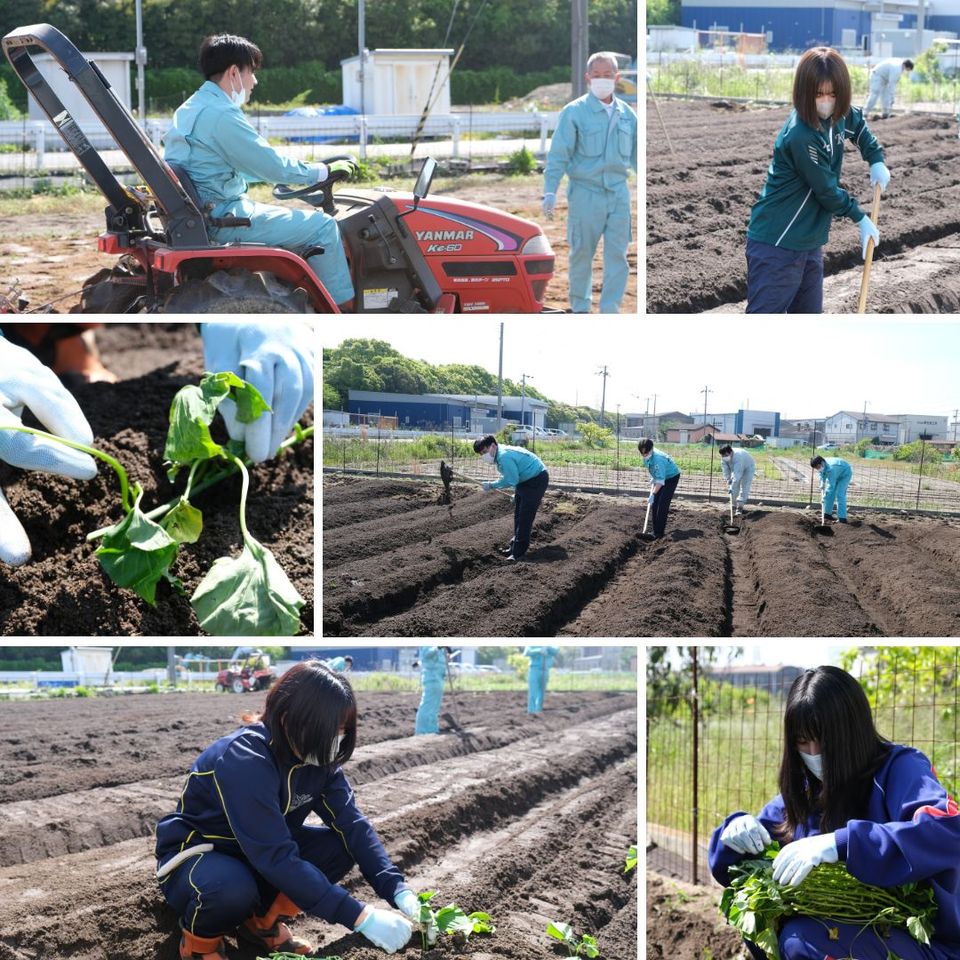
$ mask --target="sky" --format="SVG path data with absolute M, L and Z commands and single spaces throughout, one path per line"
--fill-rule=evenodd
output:
M 732 412 L 741 408 L 778 411 L 786 418 L 825 417 L 844 409 L 879 414 L 922 413 L 951 416 L 960 405 L 960 320 L 920 320 L 805 317 L 761 320 L 747 317 L 677 317 L 661 316 L 609 318 L 557 316 L 504 318 L 504 375 L 518 382 L 525 372 L 531 385 L 553 400 L 600 408 L 603 379 L 598 372 L 607 367 L 606 411 L 632 412 L 665 411 L 700 412 L 704 407 L 704 387 L 709 387 L 708 412 Z M 321 335 L 324 347 L 334 347 L 347 338 L 384 339 L 404 355 L 434 363 L 476 363 L 497 374 L 500 317 L 393 318 L 360 316 L 343 321 L 350 332 Z
M 784 638 L 742 645 L 742 654 L 736 657 L 732 656 L 737 647 L 721 646 L 716 661 L 718 666 L 735 665 L 764 665 L 771 666 L 780 664 L 808 668 L 827 664 L 839 665 L 841 655 L 856 644 L 852 641 L 838 643 L 830 640 L 806 639 L 801 643 L 790 642 Z M 675 647 L 671 660 L 675 665 L 679 663 L 679 655 Z

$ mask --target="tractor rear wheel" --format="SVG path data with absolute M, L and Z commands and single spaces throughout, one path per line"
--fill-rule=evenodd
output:
M 238 677 L 232 680 L 231 684 L 231 688 L 233 692 L 239 694 L 244 692 L 245 688 L 242 680 Z
M 217 271 L 202 279 L 189 280 L 173 289 L 162 306 L 161 312 L 183 314 L 277 314 L 310 313 L 316 312 L 305 290 L 281 280 L 269 272 L 253 272 L 235 268 Z

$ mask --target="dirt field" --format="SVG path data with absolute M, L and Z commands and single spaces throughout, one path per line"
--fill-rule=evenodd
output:
M 733 960 L 748 955 L 738 934 L 724 922 L 718 908 L 720 888 L 714 884 L 697 886 L 653 872 L 647 872 L 647 920 L 646 953 L 647 960 L 704 960 L 710 956 L 715 960 Z
M 528 717 L 523 693 L 460 694 L 459 716 L 467 733 L 410 737 L 417 700 L 416 694 L 360 694 L 359 748 L 345 770 L 355 787 L 360 808 L 370 817 L 390 854 L 415 889 L 438 889 L 442 901 L 492 913 L 499 927 L 494 937 L 475 937 L 463 948 L 447 943 L 426 955 L 433 960 L 452 954 L 484 960 L 554 960 L 558 955 L 544 933 L 546 919 L 570 919 L 580 931 L 596 934 L 605 960 L 633 960 L 637 955 L 637 878 L 623 875 L 623 855 L 637 837 L 636 696 L 598 693 L 549 694 L 541 718 Z M 154 878 L 153 830 L 156 820 L 173 809 L 192 760 L 209 742 L 238 726 L 240 712 L 262 708 L 263 696 L 213 694 L 0 704 L 0 913 L 0 960 L 117 960 L 176 960 L 178 935 L 175 916 L 162 899 Z M 384 955 L 360 936 L 309 917 L 293 926 L 345 960 L 378 960 Z M 356 870 L 344 883 L 362 901 L 371 892 Z M 231 960 L 253 960 L 254 953 L 238 951 L 228 938 Z M 420 957 L 418 937 L 398 957 Z
M 191 499 L 204 515 L 204 532 L 198 543 L 182 548 L 173 571 L 186 587 L 186 596 L 179 596 L 164 582 L 158 586 L 156 608 L 112 584 L 95 558 L 95 546 L 84 540 L 87 533 L 120 520 L 117 475 L 101 462 L 98 477 L 85 483 L 16 470 L 0 462 L 0 485 L 27 531 L 33 546 L 33 560 L 22 567 L 0 571 L 0 635 L 66 636 L 129 635 L 166 636 L 200 635 L 200 630 L 188 598 L 217 557 L 238 554 L 242 540 L 238 520 L 240 478 L 232 478 Z M 162 462 L 171 399 L 182 385 L 196 382 L 204 370 L 200 338 L 194 324 L 122 324 L 103 327 L 96 333 L 105 364 L 123 379 L 117 384 L 93 384 L 78 389 L 76 396 L 93 429 L 95 445 L 118 458 L 145 489 L 144 510 L 171 499 L 184 485 L 170 486 Z M 313 440 L 309 440 L 291 454 L 253 468 L 247 518 L 251 533 L 271 550 L 306 602 L 301 617 L 304 632 L 312 634 L 314 600 Z M 302 422 L 312 422 L 312 407 Z
M 97 253 L 96 238 L 104 227 L 103 204 L 89 200 L 83 204 L 87 212 L 29 214 L 0 217 L 0 295 L 14 281 L 18 281 L 34 309 L 65 294 L 71 294 L 53 304 L 56 311 L 66 312 L 79 303 L 79 291 L 85 279 L 101 268 L 112 266 L 116 258 Z M 569 309 L 567 297 L 568 244 L 566 237 L 566 198 L 562 191 L 554 221 L 544 221 L 541 212 L 542 178 L 515 178 L 477 175 L 466 183 L 450 186 L 440 185 L 434 193 L 494 206 L 506 212 L 539 222 L 550 242 L 556 257 L 554 277 L 548 288 L 547 307 Z M 629 250 L 630 278 L 621 311 L 626 314 L 637 312 L 637 244 L 635 238 Z M 594 281 L 595 310 L 599 300 L 602 260 L 599 250 L 595 260 Z M 630 183 L 634 209 L 637 203 L 636 180 Z
M 513 507 L 509 498 L 454 485 L 453 506 L 439 505 L 437 484 L 327 476 L 324 481 L 323 554 L 324 636 L 338 636 L 954 636 L 960 633 L 960 583 L 956 575 L 960 522 L 870 513 L 860 523 L 834 527 L 834 536 L 817 536 L 812 512 L 789 508 L 752 510 L 736 536 L 724 533 L 721 507 L 675 500 L 664 539 L 650 544 L 641 539 L 645 507 L 636 501 L 548 492 L 538 513 L 527 562 L 508 566 L 495 550 L 512 536 Z
M 733 105 L 664 101 L 661 106 L 668 132 L 678 152 L 674 158 L 666 149 L 656 116 L 647 127 L 647 311 L 652 312 L 743 311 L 746 294 L 746 228 L 752 206 L 762 187 L 776 136 L 788 112 L 784 107 L 746 109 Z M 913 114 L 875 123 L 870 127 L 883 145 L 892 180 L 882 200 L 879 221 L 880 239 L 870 279 L 868 312 L 935 313 L 960 309 L 960 143 L 954 118 Z M 857 226 L 847 219 L 834 221 L 824 255 L 824 313 L 855 313 L 863 268 Z M 868 212 L 872 197 L 868 169 L 856 149 L 848 144 L 842 183 Z

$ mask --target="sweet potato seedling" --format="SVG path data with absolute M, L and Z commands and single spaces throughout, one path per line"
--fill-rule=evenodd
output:
M 637 868 L 637 845 L 631 845 L 628 850 L 625 856 L 625 863 L 624 872 L 625 874 Z
M 422 950 L 425 952 L 435 941 L 438 934 L 446 934 L 452 936 L 459 934 L 466 942 L 472 934 L 494 934 L 496 928 L 490 915 L 480 910 L 467 914 L 454 902 L 434 912 L 430 902 L 436 897 L 436 891 L 425 891 L 417 894 L 420 905 L 419 921 L 421 929 Z
M 36 435 L 84 452 L 107 463 L 117 473 L 124 518 L 112 526 L 88 534 L 87 540 L 103 540 L 95 553 L 105 572 L 118 586 L 131 589 L 152 606 L 156 604 L 156 585 L 165 578 L 176 591 L 183 592 L 182 583 L 170 572 L 181 545 L 195 543 L 203 533 L 202 512 L 191 503 L 189 497 L 239 472 L 242 478 L 239 518 L 244 547 L 239 557 L 217 559 L 190 599 L 202 627 L 212 635 L 291 636 L 299 629 L 299 612 L 305 604 L 269 550 L 250 535 L 245 519 L 249 477 L 242 443 L 217 444 L 209 430 L 220 404 L 228 398 L 235 403 L 237 421 L 250 424 L 270 409 L 257 389 L 231 372 L 206 373 L 198 385 L 185 386 L 174 396 L 169 415 L 170 422 L 164 451 L 171 483 L 182 470 L 189 470 L 183 494 L 146 514 L 139 508 L 144 492 L 138 481 L 131 484 L 122 463 L 103 451 L 31 427 L 0 427 Z M 313 427 L 304 429 L 296 424 L 294 434 L 281 444 L 277 454 L 313 435 Z
M 582 956 L 590 958 L 597 958 L 600 954 L 596 939 L 590 935 L 584 934 L 581 938 L 577 937 L 573 929 L 568 923 L 548 921 L 546 931 L 547 935 L 560 942 L 567 948 L 569 957 Z

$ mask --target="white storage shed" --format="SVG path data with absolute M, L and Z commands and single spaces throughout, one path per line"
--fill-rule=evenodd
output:
M 100 122 L 98 118 L 76 85 L 70 81 L 55 59 L 50 54 L 36 54 L 33 59 L 41 73 L 49 83 L 58 97 L 77 122 L 81 125 Z M 131 74 L 130 65 L 134 59 L 134 53 L 84 53 L 84 57 L 95 62 L 113 89 L 116 96 L 129 110 L 131 106 Z M 46 115 L 32 95 L 29 99 L 29 120 L 47 120 Z
M 451 105 L 450 94 L 450 56 L 454 53 L 453 49 L 378 49 L 367 52 L 364 103 L 361 103 L 360 71 L 361 59 L 359 55 L 342 60 L 343 104 L 369 115 L 420 115 L 429 99 L 434 102 L 432 114 L 449 114 Z

